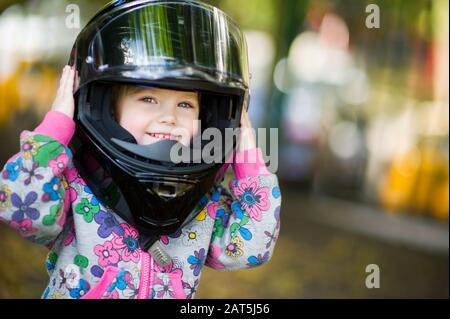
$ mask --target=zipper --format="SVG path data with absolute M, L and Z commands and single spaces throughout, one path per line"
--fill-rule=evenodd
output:
M 140 285 L 138 293 L 138 299 L 148 299 L 150 290 L 151 280 L 152 268 L 151 257 L 149 253 L 142 251 L 141 254 L 142 259 L 141 272 L 140 281 Z
M 163 268 L 169 265 L 172 259 L 164 250 L 158 240 L 150 247 L 149 252 L 141 251 L 142 261 L 141 270 L 140 285 L 138 293 L 138 299 L 148 299 L 149 297 L 150 286 L 152 281 L 152 269 L 153 267 L 152 258 L 155 260 L 159 267 Z

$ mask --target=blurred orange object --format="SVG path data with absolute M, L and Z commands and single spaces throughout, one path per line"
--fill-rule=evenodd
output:
M 53 67 L 45 64 L 38 64 L 25 61 L 21 61 L 18 65 L 15 71 L 0 80 L 0 125 L 7 123 L 14 112 L 32 108 L 38 113 L 43 114 L 49 109 L 56 92 L 58 78 L 58 74 Z
M 412 150 L 395 158 L 390 166 L 386 175 L 380 183 L 379 194 L 381 203 L 385 209 L 391 212 L 402 212 L 409 211 L 420 215 L 427 214 L 441 220 L 448 220 L 449 210 L 449 177 L 448 160 L 437 147 L 433 146 L 436 143 L 427 143 L 418 148 Z

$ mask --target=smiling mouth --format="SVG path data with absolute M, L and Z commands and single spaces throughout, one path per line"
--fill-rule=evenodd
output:
M 161 140 L 174 140 L 178 141 L 182 138 L 181 137 L 180 135 L 175 135 L 167 133 L 146 133 L 150 136 Z

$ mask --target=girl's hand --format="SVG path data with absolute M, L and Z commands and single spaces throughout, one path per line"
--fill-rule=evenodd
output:
M 74 117 L 74 112 L 75 104 L 73 96 L 74 88 L 74 84 L 75 70 L 67 64 L 63 69 L 62 75 L 60 81 L 59 87 L 54 101 L 52 105 L 51 110 L 60 112 L 72 118 Z
M 244 107 L 242 111 L 241 121 L 240 128 L 241 128 L 240 135 L 240 139 L 238 147 L 238 152 L 257 148 L 256 147 L 256 140 L 254 130 L 249 118 L 248 112 L 246 108 Z

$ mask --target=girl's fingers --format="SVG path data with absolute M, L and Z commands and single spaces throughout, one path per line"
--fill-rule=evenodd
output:
M 64 73 L 64 80 L 61 87 L 61 94 L 62 94 L 64 98 L 70 98 L 72 97 L 73 89 L 73 71 L 69 68 L 71 67 L 66 67 Z
M 66 67 L 64 67 L 61 74 L 60 80 L 60 84 L 63 82 L 65 73 L 66 73 Z
M 60 85 L 57 91 L 57 93 L 52 105 L 51 110 L 62 112 L 72 118 L 73 118 L 74 108 L 73 91 L 73 87 L 74 77 L 75 71 L 69 66 L 65 66 L 63 69 L 60 81 Z
M 60 78 L 59 84 L 58 91 L 57 93 L 59 94 L 63 85 L 64 81 L 65 70 L 64 68 Z
M 66 76 L 66 80 L 65 84 L 64 91 L 66 94 L 72 94 L 73 92 L 74 73 L 74 71 L 70 68 L 68 68 L 68 70 Z
M 67 82 L 67 66 L 63 68 L 63 71 L 60 80 L 60 84 L 58 90 L 57 95 L 63 94 L 65 90 L 64 90 L 66 82 Z

